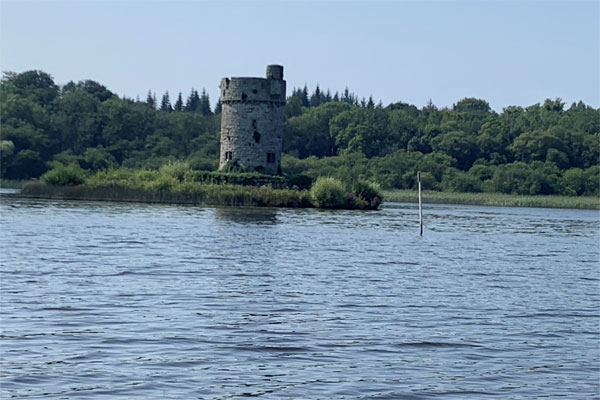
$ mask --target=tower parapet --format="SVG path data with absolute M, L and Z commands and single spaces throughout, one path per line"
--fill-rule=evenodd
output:
M 279 65 L 268 65 L 267 69 L 266 78 L 243 77 L 223 78 L 220 84 L 220 101 L 222 105 L 220 154 L 219 168 L 223 168 L 229 161 L 235 161 L 247 171 L 255 171 L 272 174 L 281 174 L 281 154 L 283 138 L 283 109 L 286 97 L 286 83 L 283 79 L 283 67 Z

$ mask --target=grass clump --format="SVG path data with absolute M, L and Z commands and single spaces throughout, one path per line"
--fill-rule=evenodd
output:
M 174 178 L 181 182 L 183 181 L 186 174 L 191 171 L 189 163 L 182 161 L 172 161 L 160 167 L 159 172 L 163 175 Z
M 311 196 L 315 206 L 321 208 L 342 208 L 345 203 L 345 197 L 344 199 L 345 191 L 343 185 L 340 180 L 330 177 L 319 177 L 311 188 Z
M 383 195 L 381 189 L 379 185 L 375 183 L 359 180 L 353 185 L 352 192 L 355 196 L 365 204 L 365 206 L 360 208 L 377 209 L 383 201 Z
M 60 165 L 43 174 L 40 178 L 42 182 L 49 185 L 66 186 L 72 186 L 84 184 L 87 175 L 85 171 L 77 165 L 72 164 L 70 165 Z

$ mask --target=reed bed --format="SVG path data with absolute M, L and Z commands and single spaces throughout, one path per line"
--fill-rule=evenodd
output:
M 310 192 L 303 190 L 276 189 L 266 186 L 255 187 L 236 185 L 217 185 L 188 182 L 171 185 L 163 183 L 162 188 L 158 182 L 149 182 L 145 184 L 122 184 L 112 183 L 107 185 L 99 184 L 92 185 L 60 186 L 49 185 L 39 182 L 32 182 L 25 185 L 22 190 L 21 195 L 28 197 L 76 200 L 92 200 L 126 202 L 221 205 L 234 206 L 291 207 L 312 207 Z
M 4 179 L 0 180 L 0 188 L 9 189 L 21 189 L 27 181 L 23 180 L 11 180 Z
M 596 196 L 578 196 L 536 195 L 532 196 L 495 193 L 463 193 L 428 191 L 423 191 L 423 203 L 446 204 L 483 205 L 492 206 L 525 207 L 554 208 L 589 209 L 600 210 L 600 197 Z M 414 203 L 418 202 L 418 194 L 416 190 L 391 190 L 383 192 L 387 202 L 399 202 Z

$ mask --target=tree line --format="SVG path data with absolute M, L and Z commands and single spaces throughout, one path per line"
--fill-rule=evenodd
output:
M 386 188 L 414 188 L 414 170 L 423 170 L 426 187 L 437 190 L 474 191 L 537 194 L 599 194 L 600 178 L 600 111 L 577 101 L 568 107 L 559 99 L 551 99 L 526 107 L 510 106 L 497 113 L 482 99 L 464 98 L 449 108 L 438 108 L 430 102 L 421 108 L 400 101 L 387 105 L 357 96 L 347 88 L 341 93 L 332 93 L 317 86 L 311 93 L 306 86 L 300 89 L 293 89 L 285 107 L 284 144 L 284 172 L 336 176 L 342 179 L 367 179 L 376 181 Z M 99 83 L 89 80 L 58 86 L 50 75 L 40 70 L 5 74 L 0 83 L 0 171 L 2 179 L 25 179 L 38 177 L 49 169 L 61 165 L 76 164 L 91 171 L 119 166 L 156 169 L 172 160 L 185 160 L 195 170 L 216 170 L 219 149 L 220 103 L 212 107 L 207 92 L 192 89 L 185 101 L 180 93 L 173 104 L 167 91 L 159 102 L 151 90 L 144 102 L 118 96 Z

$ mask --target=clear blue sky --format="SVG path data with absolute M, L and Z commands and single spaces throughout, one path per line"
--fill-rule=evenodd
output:
M 464 97 L 484 98 L 498 111 L 509 105 L 527 106 L 558 96 L 568 103 L 581 100 L 597 109 L 600 105 L 600 1 L 473 1 L 306 2 L 97 1 L 1 1 L 0 66 L 3 71 L 42 70 L 51 74 L 59 84 L 86 79 L 96 80 L 121 96 L 145 98 L 150 88 L 160 97 L 168 89 L 173 101 L 180 90 L 187 97 L 191 88 L 208 89 L 213 105 L 217 98 L 220 78 L 228 76 L 264 76 L 266 64 L 284 64 L 289 95 L 292 87 L 315 86 L 341 91 L 346 87 L 361 97 L 370 95 L 386 104 L 400 100 L 422 107 L 430 99 L 440 107 L 449 106 Z

